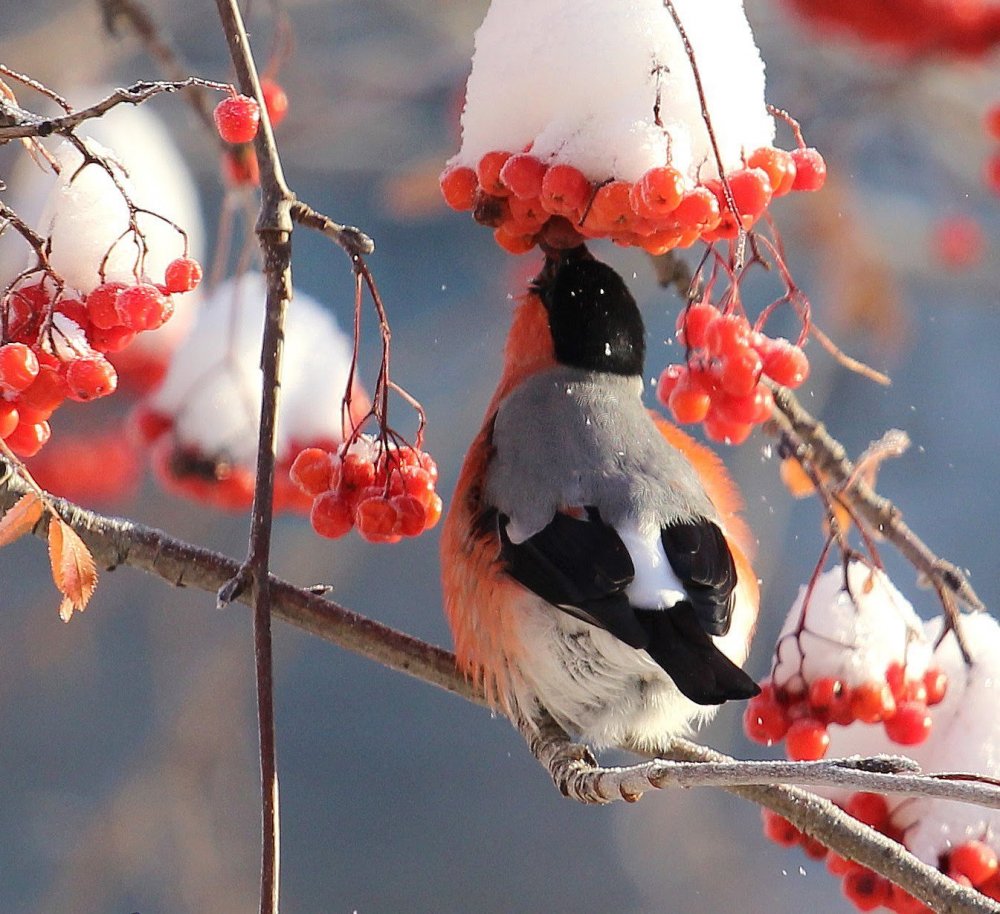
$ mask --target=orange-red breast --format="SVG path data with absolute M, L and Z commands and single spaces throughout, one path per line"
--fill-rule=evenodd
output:
M 758 587 L 746 555 L 748 532 L 738 516 L 739 498 L 716 456 L 665 421 L 654 419 L 641 402 L 645 331 L 636 303 L 618 274 L 581 248 L 550 259 L 517 309 L 507 343 L 503 373 L 481 429 L 467 454 L 443 532 L 442 567 L 445 606 L 460 666 L 509 717 L 530 719 L 540 706 L 569 731 L 599 745 L 653 747 L 686 730 L 726 700 L 750 698 L 760 690 L 741 668 L 757 614 Z

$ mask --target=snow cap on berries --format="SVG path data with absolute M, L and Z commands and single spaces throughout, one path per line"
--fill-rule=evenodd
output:
M 905 663 L 909 676 L 919 678 L 929 665 L 931 647 L 924 635 L 921 621 L 910 604 L 883 572 L 853 560 L 848 567 L 849 593 L 844 586 L 844 569 L 838 566 L 818 577 L 805 610 L 805 628 L 796 635 L 808 589 L 803 586 L 788 615 L 779 638 L 773 676 L 776 687 L 786 688 L 801 677 L 807 685 L 823 677 L 832 677 L 851 687 L 873 679 L 884 679 L 886 669 L 891 662 Z
M 221 284 L 200 310 L 195 325 L 175 353 L 162 386 L 152 394 L 146 406 L 155 413 L 174 417 L 174 432 L 177 442 L 207 456 L 224 455 L 231 462 L 253 466 L 255 460 L 261 389 L 260 344 L 264 320 L 266 285 L 262 275 L 254 273 Z M 296 292 L 286 320 L 281 402 L 277 430 L 278 460 L 291 460 L 294 443 L 341 440 L 341 400 L 345 392 L 352 348 L 330 313 L 309 296 Z
M 519 151 L 530 145 L 532 154 L 547 163 L 566 162 L 575 165 L 590 181 L 611 177 L 635 182 L 649 169 L 670 162 L 691 182 L 719 177 L 691 67 L 675 22 L 661 0 L 553 0 L 541 4 L 532 0 L 494 0 L 478 32 L 462 121 L 463 145 L 451 164 L 475 167 L 483 155 L 493 150 Z M 674 0 L 674 6 L 693 47 L 725 170 L 741 168 L 744 156 L 774 140 L 774 123 L 764 103 L 764 68 L 740 0 Z

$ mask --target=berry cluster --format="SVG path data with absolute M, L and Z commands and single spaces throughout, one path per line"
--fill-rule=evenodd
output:
M 771 745 L 784 739 L 788 757 L 797 761 L 817 760 L 824 757 L 830 744 L 828 725 L 848 726 L 856 722 L 870 724 L 881 723 L 889 740 L 900 745 L 911 746 L 924 742 L 932 729 L 928 707 L 941 703 L 947 690 L 948 678 L 942 671 L 929 667 L 920 678 L 909 678 L 907 669 L 900 663 L 892 662 L 882 678 L 875 678 L 850 686 L 841 679 L 821 676 L 810 683 L 797 679 L 780 688 L 769 681 L 763 682 L 761 693 L 748 702 L 743 718 L 744 730 L 749 738 L 764 745 Z
M 881 907 L 899 914 L 931 914 L 931 909 L 901 888 L 861 864 L 838 855 L 798 829 L 787 820 L 769 810 L 762 810 L 763 832 L 768 839 L 782 847 L 800 846 L 811 860 L 825 860 L 828 871 L 842 881 L 843 895 L 860 911 L 871 911 Z M 951 847 L 938 861 L 939 869 L 956 881 L 976 889 L 991 899 L 1000 900 L 1000 875 L 997 852 L 982 840 L 969 840 Z M 860 792 L 852 795 L 841 805 L 848 814 L 899 843 L 903 843 L 903 832 L 893 821 L 889 805 L 885 797 L 872 793 Z
M 972 57 L 982 56 L 1000 42 L 1000 8 L 990 0 L 909 0 L 904 7 L 894 0 L 842 0 L 836 4 L 823 0 L 788 0 L 798 13 L 821 28 L 832 32 L 852 34 L 861 40 L 891 47 L 904 55 L 915 56 L 948 53 Z
M 744 314 L 722 312 L 706 300 L 689 305 L 677 318 L 677 340 L 688 349 L 686 363 L 668 365 L 661 374 L 657 387 L 658 399 L 670 408 L 676 420 L 684 424 L 704 422 L 705 433 L 712 440 L 737 445 L 748 439 L 754 425 L 765 421 L 771 416 L 773 396 L 763 380 L 764 376 L 785 387 L 795 388 L 803 383 L 809 372 L 808 360 L 801 347 L 782 338 L 771 338 L 753 329 Z
M 313 528 L 319 535 L 330 538 L 343 536 L 356 526 L 362 537 L 371 542 L 394 543 L 405 537 L 417 536 L 437 523 L 442 513 L 442 501 L 435 491 L 438 467 L 430 456 L 416 448 L 391 444 L 384 446 L 376 439 L 361 435 L 343 452 L 331 452 L 321 448 L 309 448 L 299 453 L 291 466 L 290 477 L 302 492 L 313 499 L 310 517 Z
M 708 242 L 734 238 L 740 228 L 720 179 L 693 184 L 672 165 L 650 168 L 636 182 L 614 179 L 592 182 L 577 167 L 565 162 L 543 162 L 529 150 L 519 153 L 492 150 L 481 157 L 475 167 L 452 165 L 441 174 L 440 183 L 445 202 L 456 211 L 471 211 L 478 222 L 493 227 L 497 243 L 511 253 L 525 253 L 538 244 L 556 248 L 574 247 L 588 238 L 609 238 L 621 245 L 638 247 L 657 255 L 702 239 Z M 772 199 L 792 191 L 815 191 L 823 187 L 827 165 L 816 149 L 801 147 L 791 152 L 763 146 L 748 157 L 744 167 L 726 174 L 729 190 L 743 228 L 748 230 L 764 212 Z
M 50 438 L 49 418 L 66 399 L 85 402 L 112 394 L 118 386 L 118 373 L 107 356 L 124 350 L 140 332 L 159 329 L 174 312 L 172 294 L 191 291 L 202 277 L 198 262 L 183 256 L 167 266 L 164 284 L 104 282 L 86 294 L 58 286 L 51 276 L 27 277 L 6 291 L 1 306 L 3 333 L 0 343 L 0 436 L 12 451 L 22 457 L 34 456 Z

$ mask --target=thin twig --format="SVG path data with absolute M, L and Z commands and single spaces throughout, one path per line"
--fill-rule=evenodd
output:
M 31 137 L 45 137 L 55 134 L 64 135 L 89 120 L 100 117 L 121 104 L 138 105 L 157 95 L 176 92 L 196 86 L 219 91 L 227 91 L 230 87 L 226 84 L 194 77 L 189 77 L 178 81 L 140 81 L 127 88 L 118 88 L 107 97 L 92 105 L 57 117 L 48 118 L 0 101 L 0 109 L 9 117 L 13 117 L 15 122 L 0 126 L 0 143 Z
M 375 249 L 374 241 L 364 232 L 353 226 L 343 225 L 318 212 L 302 201 L 297 201 L 292 205 L 291 215 L 295 221 L 324 235 L 334 241 L 351 257 L 372 254 Z
M 262 845 L 259 914 L 277 914 L 279 903 L 280 824 L 273 697 L 273 670 L 271 624 L 271 588 L 269 568 L 273 512 L 273 493 L 276 453 L 276 431 L 285 313 L 292 294 L 291 260 L 292 206 L 294 198 L 285 181 L 245 27 L 236 0 L 217 0 L 217 7 L 242 92 L 258 101 L 262 117 L 254 148 L 260 164 L 261 204 L 256 229 L 263 256 L 266 285 L 266 307 L 261 356 L 262 392 L 256 474 L 247 560 L 237 574 L 219 590 L 219 602 L 229 602 L 251 582 L 254 599 L 254 640 L 261 775 L 262 817 Z

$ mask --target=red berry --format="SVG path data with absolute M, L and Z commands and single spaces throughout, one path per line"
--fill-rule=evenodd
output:
M 792 189 L 796 191 L 817 191 L 821 189 L 826 180 L 826 164 L 822 156 L 815 148 L 797 148 L 791 154 L 796 170 Z
M 799 844 L 804 836 L 793 824 L 783 817 L 768 809 L 761 809 L 764 834 L 768 839 L 782 847 L 793 847 Z
M 714 193 L 705 186 L 696 186 L 685 193 L 682 199 L 672 214 L 674 218 L 682 227 L 696 229 L 700 232 L 711 231 L 717 227 L 721 218 L 718 201 Z
M 35 423 L 27 423 L 22 421 L 5 439 L 7 446 L 17 455 L 23 458 L 28 458 L 37 454 L 49 439 L 51 435 L 50 427 L 47 421 L 43 421 Z
M 660 217 L 672 214 L 682 201 L 685 191 L 685 182 L 682 174 L 676 169 L 670 166 L 649 168 L 637 184 L 639 196 L 642 206 L 641 215 Z
M 242 146 L 226 150 L 221 159 L 221 168 L 226 184 L 236 187 L 258 186 L 260 181 L 259 164 L 255 153 L 252 147 Z
M 719 317 L 720 313 L 716 307 L 706 302 L 697 302 L 691 304 L 679 313 L 676 324 L 677 337 L 678 341 L 689 348 L 701 348 L 705 343 L 706 331 L 711 322 Z
M 750 168 L 760 168 L 767 173 L 772 189 L 774 197 L 782 196 L 792 189 L 796 172 L 796 168 L 790 152 L 770 147 L 761 147 L 748 158 L 747 163 Z
M 317 496 L 312 503 L 310 514 L 310 522 L 314 530 L 321 536 L 329 538 L 337 538 L 344 535 L 351 530 L 354 525 L 354 519 L 351 509 L 339 496 L 336 492 L 327 491 Z
M 731 173 L 727 177 L 731 192 L 737 209 L 742 216 L 757 217 L 764 212 L 770 202 L 773 192 L 771 183 L 766 171 L 760 168 L 744 168 Z
M 15 404 L 0 399 L 0 439 L 6 439 L 18 426 L 20 419 L 20 414 Z
M 355 515 L 355 522 L 362 537 L 371 542 L 387 542 L 392 541 L 398 536 L 395 532 L 398 515 L 395 506 L 388 500 L 380 496 L 366 498 L 358 504 Z
M 445 170 L 440 176 L 439 183 L 443 196 L 447 205 L 454 210 L 459 211 L 473 210 L 477 190 L 479 186 L 475 171 L 469 167 L 457 166 Z
M 898 661 L 891 661 L 887 667 L 885 676 L 886 681 L 893 693 L 894 697 L 898 700 L 902 698 L 906 677 L 905 667 Z
M 293 483 L 303 492 L 308 495 L 315 496 L 327 491 L 331 488 L 332 474 L 332 462 L 328 452 L 320 448 L 308 448 L 299 452 L 295 458 L 289 470 L 289 475 Z
M 260 116 L 259 104 L 254 99 L 240 95 L 233 95 L 222 100 L 216 107 L 213 114 L 217 130 L 224 141 L 234 144 L 247 143 L 253 140 L 258 132 Z
M 971 884 L 977 887 L 985 883 L 998 873 L 998 858 L 995 850 L 982 841 L 972 840 L 953 848 L 948 857 L 948 864 L 947 868 L 950 875 L 962 875 L 968 878 Z
M 38 376 L 40 366 L 35 352 L 25 344 L 14 342 L 0 346 L 0 388 L 10 393 L 20 393 L 30 386 Z
M 504 163 L 500 170 L 500 180 L 511 192 L 516 197 L 522 199 L 538 198 L 542 191 L 542 184 L 547 167 L 533 155 L 521 153 L 510 156 Z
M 812 761 L 822 759 L 825 755 L 830 743 L 830 739 L 825 725 L 814 718 L 807 717 L 792 721 L 785 739 L 786 750 L 789 758 L 795 761 Z
M 885 797 L 878 794 L 866 792 L 859 792 L 851 796 L 846 807 L 846 812 L 857 820 L 882 832 L 889 821 L 889 808 Z
M 1000 104 L 994 104 L 987 112 L 984 119 L 985 129 L 989 136 L 996 140 L 1000 140 Z
M 104 330 L 108 330 L 120 326 L 121 322 L 116 307 L 117 296 L 127 286 L 122 282 L 107 282 L 98 286 L 89 293 L 86 300 L 89 321 L 94 327 Z
M 349 453 L 342 460 L 340 468 L 339 488 L 343 491 L 359 490 L 370 487 L 374 484 L 376 476 L 376 468 L 370 461 L 357 454 Z
M 425 505 L 425 529 L 431 529 L 436 525 L 442 516 L 443 508 L 443 501 L 439 495 L 435 494 L 431 497 L 429 504 Z
M 511 153 L 500 151 L 491 151 L 482 156 L 477 165 L 476 170 L 479 184 L 485 192 L 497 197 L 506 197 L 512 192 L 504 183 L 501 177 L 501 172 L 505 164 L 511 157 Z
M 927 693 L 926 698 L 928 705 L 932 706 L 940 703 L 944 698 L 947 692 L 948 684 L 948 677 L 943 671 L 936 668 L 930 668 L 924 673 L 923 682 Z
M 562 215 L 576 220 L 582 213 L 591 196 L 591 185 L 585 176 L 573 166 L 564 164 L 557 164 L 547 168 L 542 184 L 541 201 L 546 210 L 555 215 Z
M 749 346 L 740 346 L 732 349 L 721 361 L 720 388 L 727 393 L 736 397 L 745 397 L 751 395 L 757 387 L 763 368 L 763 363 L 756 350 Z
M 524 234 L 534 234 L 544 225 L 549 216 L 543 207 L 538 197 L 529 197 L 521 198 L 514 195 L 508 198 L 511 221 L 506 224 L 512 229 L 519 231 Z
M 704 428 L 706 436 L 713 441 L 733 446 L 737 446 L 745 442 L 749 437 L 753 429 L 751 424 L 731 421 L 717 414 L 711 413 L 704 419 Z
M 527 253 L 535 246 L 536 240 L 535 233 L 518 233 L 515 226 L 514 230 L 507 225 L 502 225 L 494 229 L 494 238 L 499 246 L 509 253 L 517 255 Z
M 391 503 L 396 512 L 396 524 L 393 532 L 408 537 L 417 536 L 425 530 L 426 512 L 424 505 L 418 498 L 411 495 L 400 495 L 391 499 Z
M 96 351 L 104 354 L 120 352 L 133 342 L 137 334 L 129 329 L 122 326 L 116 326 L 109 329 L 100 329 L 92 326 L 88 332 L 88 339 L 92 348 Z
M 895 713 L 896 705 L 895 699 L 889 686 L 885 683 L 865 682 L 855 688 L 851 698 L 851 710 L 855 719 L 868 724 L 879 722 Z
M 890 740 L 902 745 L 916 745 L 924 742 L 929 734 L 932 726 L 932 720 L 925 703 L 915 701 L 903 701 L 898 706 L 895 714 L 884 722 L 885 731 Z
M 271 123 L 274 128 L 283 121 L 287 113 L 289 105 L 288 97 L 281 85 L 274 80 L 266 77 L 260 81 L 261 94 Z
M 982 229 L 978 221 L 970 216 L 952 216 L 938 220 L 933 226 L 931 241 L 934 252 L 940 262 L 949 269 L 958 270 L 976 265 L 982 258 L 986 244 Z
M 710 393 L 700 382 L 697 376 L 688 371 L 684 376 L 680 377 L 674 386 L 668 398 L 668 404 L 676 420 L 683 425 L 703 421 L 707 415 L 712 404 L 712 399 Z
M 183 293 L 191 291 L 200 283 L 203 275 L 202 269 L 197 260 L 187 257 L 183 257 L 172 260 L 167 266 L 165 272 L 165 285 L 169 293 Z
M 758 388 L 750 394 L 738 397 L 719 391 L 714 394 L 710 416 L 729 423 L 733 423 L 749 427 L 767 418 L 770 414 L 771 399 L 769 391 L 763 388 Z
M 634 219 L 629 198 L 631 185 L 624 181 L 614 180 L 601 185 L 595 192 L 589 209 L 583 221 L 583 225 L 597 231 L 611 233 L 626 230 Z
M 769 746 L 784 738 L 789 728 L 789 720 L 784 707 L 775 698 L 772 690 L 762 689 L 761 693 L 750 700 L 744 712 L 743 721 L 744 733 L 755 742 Z
M 750 342 L 750 328 L 745 316 L 734 314 L 723 314 L 708 324 L 705 330 L 705 349 L 713 356 L 724 359 L 733 353 L 749 346 Z
M 173 314 L 173 302 L 158 287 L 149 283 L 142 283 L 122 289 L 116 300 L 116 308 L 121 325 L 137 332 L 158 329 Z
M 66 381 L 69 397 L 74 400 L 84 402 L 106 396 L 114 392 L 117 386 L 118 376 L 112 364 L 100 354 L 92 357 L 75 359 L 70 362 L 66 370 Z
M 19 406 L 25 406 L 44 414 L 49 415 L 64 401 L 67 395 L 66 383 L 58 369 L 41 364 L 38 375 L 35 380 L 19 397 Z
M 810 684 L 808 694 L 808 701 L 811 708 L 815 711 L 824 712 L 830 710 L 844 691 L 844 685 L 841 680 L 831 677 L 821 677 Z
M 861 911 L 873 911 L 882 906 L 889 900 L 890 893 L 889 882 L 870 870 L 865 869 L 861 871 L 854 871 L 847 874 L 844 879 L 842 889 L 845 896 Z
M 764 373 L 778 384 L 791 388 L 799 387 L 809 375 L 809 365 L 807 357 L 801 348 L 782 338 L 767 341 L 762 354 Z
M 659 377 L 656 384 L 656 395 L 661 404 L 665 406 L 669 405 L 669 398 L 672 392 L 682 378 L 687 375 L 687 370 L 686 366 L 675 364 L 669 364 L 664 368 Z

